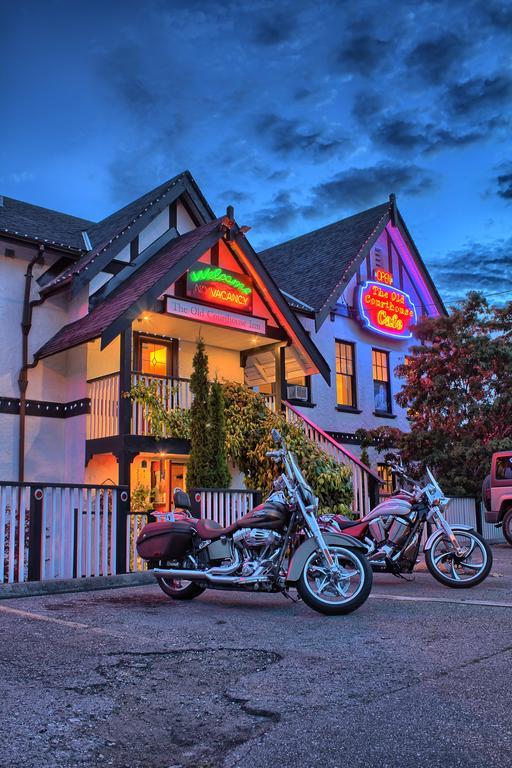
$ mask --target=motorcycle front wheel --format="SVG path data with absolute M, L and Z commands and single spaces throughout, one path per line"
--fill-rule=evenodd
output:
M 474 531 L 453 528 L 453 532 L 462 551 L 461 555 L 457 556 L 450 540 L 445 535 L 439 536 L 425 553 L 426 564 L 433 577 L 441 583 L 452 588 L 470 588 L 482 582 L 488 575 L 491 569 L 493 560 L 492 551 L 486 540 L 480 535 Z
M 334 579 L 320 550 L 316 550 L 310 555 L 305 564 L 297 585 L 297 590 L 304 603 L 316 611 L 329 615 L 342 615 L 350 613 L 360 607 L 367 599 L 371 589 L 373 576 L 371 568 L 365 556 L 357 550 L 342 546 L 328 546 L 329 551 L 338 569 L 337 575 Z

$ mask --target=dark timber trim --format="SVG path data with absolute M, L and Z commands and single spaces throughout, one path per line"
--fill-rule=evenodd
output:
M 91 402 L 89 398 L 83 398 L 78 400 L 66 403 L 62 403 L 50 401 L 30 400 L 26 400 L 26 415 L 51 418 L 59 418 L 63 419 L 90 413 Z M 0 397 L 0 413 L 18 415 L 20 412 L 20 398 Z
M 103 349 L 137 318 L 141 311 L 147 310 L 156 299 L 207 250 L 222 237 L 221 226 L 219 223 L 219 228 L 202 239 L 187 255 L 171 266 L 163 276 L 156 282 L 124 312 L 105 329 L 101 337 L 101 349 Z

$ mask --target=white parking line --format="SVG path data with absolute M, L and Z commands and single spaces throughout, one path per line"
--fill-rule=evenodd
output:
M 404 602 L 436 602 L 462 605 L 479 606 L 493 607 L 512 608 L 512 603 L 499 601 L 460 599 L 437 597 L 411 596 L 398 595 L 381 593 L 373 593 L 368 597 L 375 599 L 380 599 Z

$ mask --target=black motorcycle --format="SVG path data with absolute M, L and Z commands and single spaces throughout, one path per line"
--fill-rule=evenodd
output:
M 182 517 L 174 522 L 150 523 L 144 527 L 136 543 L 139 556 L 149 561 L 160 586 L 167 595 L 177 600 L 190 600 L 201 594 L 206 588 L 287 593 L 289 587 L 295 587 L 304 602 L 314 609 L 325 614 L 337 615 L 350 613 L 364 603 L 372 586 L 372 571 L 366 559 L 364 545 L 350 535 L 322 533 L 317 522 L 318 500 L 302 474 L 295 456 L 288 448 L 277 429 L 271 434 L 278 448 L 266 454 L 282 468 L 266 501 L 228 527 L 223 528 L 216 521 Z M 190 509 L 190 500 L 182 493 L 181 507 Z

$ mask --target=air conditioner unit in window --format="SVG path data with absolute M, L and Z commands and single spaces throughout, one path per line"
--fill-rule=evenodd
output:
M 308 401 L 308 387 L 304 386 L 294 385 L 288 385 L 287 388 L 287 398 L 293 400 L 297 400 Z

